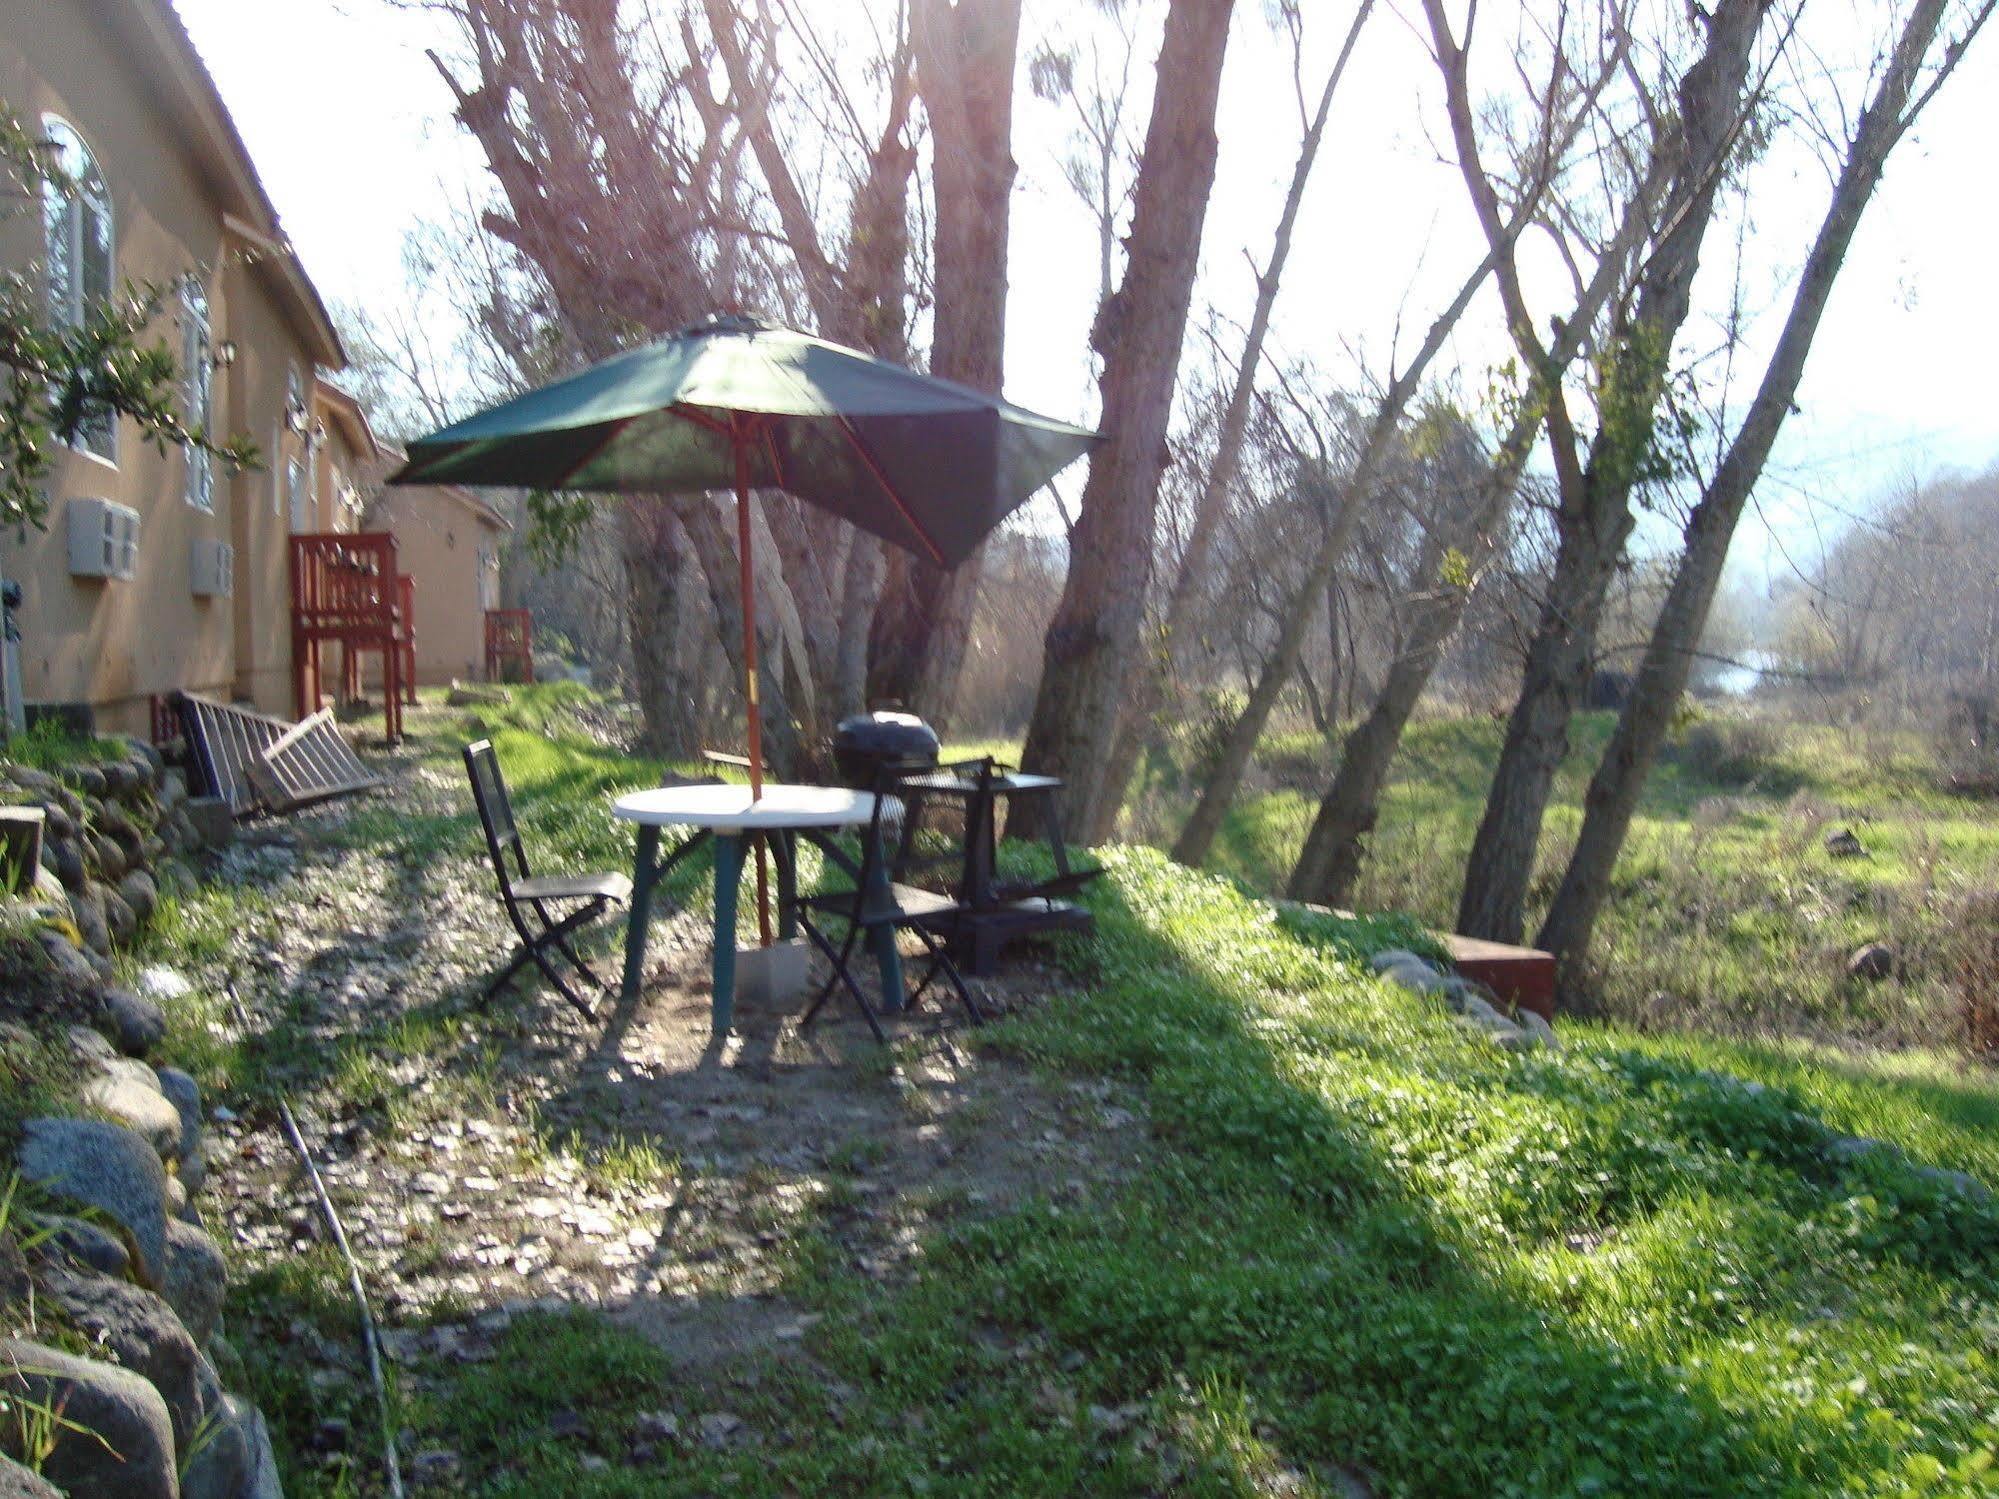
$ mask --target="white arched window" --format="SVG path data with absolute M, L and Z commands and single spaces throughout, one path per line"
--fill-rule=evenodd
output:
M 96 159 L 74 127 L 56 116 L 44 116 L 42 123 L 52 166 L 60 176 L 44 183 L 43 198 L 48 293 L 52 320 L 75 327 L 83 322 L 89 308 L 112 295 L 115 260 L 113 215 L 110 197 Z M 88 420 L 76 436 L 76 446 L 109 460 L 115 457 L 115 417 L 109 411 Z
M 209 306 L 205 289 L 192 274 L 182 280 L 180 289 L 183 373 L 185 380 L 186 419 L 190 427 L 205 437 L 212 436 L 214 415 L 213 362 Z M 209 453 L 191 445 L 184 448 L 186 502 L 201 511 L 213 513 L 214 467 Z

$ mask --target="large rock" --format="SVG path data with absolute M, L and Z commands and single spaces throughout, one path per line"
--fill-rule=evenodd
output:
M 80 1098 L 87 1107 L 141 1135 L 164 1160 L 176 1159 L 180 1149 L 182 1122 L 178 1110 L 165 1097 L 153 1070 L 143 1062 L 126 1057 L 99 1064 L 99 1071 L 82 1086 Z
M 158 1155 L 144 1139 L 120 1126 L 97 1120 L 39 1118 L 28 1121 L 18 1158 L 22 1174 L 55 1195 L 100 1210 L 122 1233 L 140 1283 L 157 1289 L 163 1285 L 168 1265 L 168 1177 Z
M 181 1499 L 282 1499 L 282 1489 L 266 1423 L 258 1408 L 232 1395 L 223 1396 L 223 1415 L 212 1431 L 211 1439 L 195 1454 L 182 1478 Z
M 126 874 L 118 885 L 118 894 L 129 908 L 140 925 L 148 923 L 157 907 L 158 891 L 153 877 L 143 869 L 134 869 Z
M 1850 954 L 1846 968 L 1849 977 L 1866 982 L 1881 982 L 1893 977 L 1896 967 L 1896 956 L 1891 947 L 1879 942 L 1872 942 L 1859 947 Z
M 224 848 L 233 840 L 235 829 L 234 817 L 226 801 L 218 797 L 191 797 L 182 808 L 202 846 L 212 849 Z
M 119 1365 L 144 1377 L 159 1392 L 168 1409 L 178 1453 L 185 1453 L 206 1418 L 220 1415 L 221 1389 L 218 1377 L 185 1327 L 162 1297 L 124 1281 L 55 1267 L 44 1271 L 40 1284 L 41 1295 L 95 1344 L 114 1356 Z
M 74 894 L 85 889 L 88 883 L 88 871 L 81 843 L 73 837 L 58 834 L 52 837 L 45 851 L 45 860 L 67 892 Z
M 177 1218 L 169 1218 L 165 1228 L 167 1248 L 161 1292 L 196 1342 L 205 1344 L 218 1324 L 226 1291 L 227 1268 L 219 1249 L 200 1229 Z
M 98 873 L 104 881 L 114 882 L 125 873 L 129 863 L 125 848 L 119 841 L 100 832 L 89 839 L 89 845 L 94 855 Z
M 165 1016 L 157 1005 L 120 986 L 110 985 L 103 989 L 100 1001 L 99 1026 L 120 1050 L 129 1056 L 143 1057 L 155 1047 L 166 1032 Z
M 137 935 L 138 920 L 132 908 L 116 890 L 106 891 L 104 900 L 107 924 L 113 944 L 120 947 L 128 946 Z
M 5 1457 L 0 1457 L 0 1499 L 63 1499 L 62 1493 L 45 1479 Z
M 94 881 L 86 881 L 81 889 L 71 888 L 72 908 L 76 925 L 86 948 L 99 954 L 108 954 L 111 948 L 111 937 L 105 907 L 105 888 Z
M 73 987 L 87 989 L 96 985 L 96 973 L 88 959 L 76 946 L 60 933 L 44 930 L 37 935 L 55 973 L 64 982 Z
M 96 1225 L 79 1218 L 50 1214 L 35 1216 L 37 1226 L 48 1233 L 47 1244 L 76 1267 L 123 1280 L 130 1272 L 130 1255 L 116 1237 Z
M 89 1499 L 175 1499 L 178 1491 L 173 1430 L 170 1415 L 160 1394 L 141 1375 L 113 1365 L 79 1358 L 37 1344 L 0 1338 L 0 1395 L 11 1395 L 45 1408 L 60 1409 L 65 1423 L 42 1467 L 42 1474 L 59 1488 Z M 14 1420 L 0 1421 L 0 1447 L 19 1457 L 20 1429 Z
M 161 1093 L 175 1109 L 180 1121 L 180 1134 L 176 1152 L 179 1176 L 190 1192 L 198 1192 L 205 1176 L 204 1123 L 199 1087 L 189 1074 L 174 1068 L 159 1068 L 156 1074 Z

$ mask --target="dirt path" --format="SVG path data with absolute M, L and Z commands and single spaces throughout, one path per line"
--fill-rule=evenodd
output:
M 1030 1192 L 1084 1198 L 1130 1169 L 1146 1133 L 1132 1103 L 1107 1084 L 1052 1086 L 977 1046 L 937 1008 L 895 1023 L 902 1045 L 883 1053 L 856 1019 L 831 1010 L 802 1035 L 792 1014 L 739 1008 L 737 1033 L 722 1047 L 709 1044 L 706 920 L 685 914 L 655 926 L 654 969 L 639 1000 L 587 1024 L 542 985 L 514 991 L 485 1013 L 472 1002 L 510 943 L 470 828 L 454 850 L 427 845 L 423 822 L 466 813 L 463 785 L 418 750 L 382 757 L 391 784 L 378 803 L 332 808 L 248 835 L 223 858 L 212 897 L 243 931 L 191 977 L 217 993 L 233 982 L 256 1020 L 246 1068 L 261 1089 L 282 1088 L 299 1114 L 364 1268 L 392 1357 L 411 1366 L 406 1387 L 421 1390 L 437 1360 L 477 1362 L 493 1336 L 526 1306 L 592 1305 L 670 1351 L 690 1379 L 724 1371 L 731 1360 L 794 1353 L 811 1318 L 782 1291 L 807 1234 L 858 1273 L 887 1282 L 905 1275 L 937 1222 L 999 1210 Z M 267 1096 L 220 1129 L 217 1196 L 241 1280 L 258 1282 L 332 1259 Z M 310 1328 L 291 1328 L 329 1387 L 359 1378 L 352 1351 Z M 986 989 L 1002 1006 L 1052 1001 L 1056 975 L 1028 962 Z

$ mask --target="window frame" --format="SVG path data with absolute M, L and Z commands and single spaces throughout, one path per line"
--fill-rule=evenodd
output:
M 215 406 L 212 325 L 207 291 L 196 276 L 191 274 L 181 279 L 180 290 L 187 423 L 207 438 L 212 433 Z M 212 454 L 190 444 L 184 447 L 184 497 L 189 507 L 206 514 L 214 515 L 215 474 Z
M 80 326 L 92 299 L 85 267 L 85 214 L 92 211 L 101 217 L 104 249 L 102 298 L 110 298 L 115 287 L 118 241 L 115 206 L 97 153 L 75 123 L 50 111 L 39 117 L 43 139 L 62 157 L 58 167 L 71 180 L 72 190 L 63 194 L 52 181 L 41 186 L 45 297 L 51 319 L 70 329 Z M 84 426 L 65 444 L 70 450 L 117 468 L 120 425 L 115 412 L 106 412 L 98 427 Z M 64 239 L 67 274 L 59 284 L 54 246 L 59 222 Z

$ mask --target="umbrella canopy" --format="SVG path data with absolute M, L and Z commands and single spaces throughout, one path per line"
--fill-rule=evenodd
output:
M 990 531 L 1059 471 L 1100 440 L 1092 431 L 1035 414 L 981 391 L 921 374 L 819 338 L 728 315 L 618 356 L 477 414 L 410 445 L 407 466 L 389 481 L 621 492 L 781 488 L 889 542 L 946 567 L 963 562 Z

